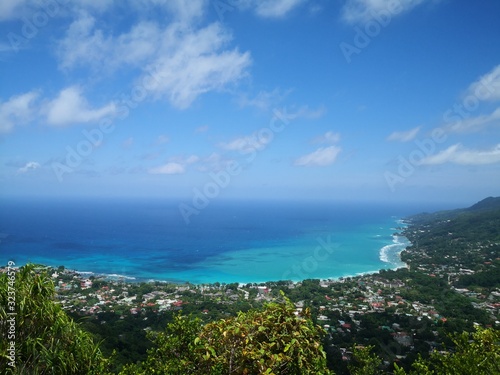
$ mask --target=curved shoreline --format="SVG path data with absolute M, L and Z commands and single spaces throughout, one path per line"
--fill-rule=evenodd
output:
M 71 272 L 79 275 L 100 278 L 110 281 L 133 283 L 156 283 L 180 285 L 182 284 L 201 285 L 213 285 L 217 283 L 223 284 L 233 284 L 231 283 L 219 282 L 217 281 L 205 283 L 195 283 L 188 281 L 161 280 L 124 275 L 114 274 L 108 274 L 90 271 L 80 271 L 76 269 L 67 268 L 63 265 L 53 266 L 39 264 L 42 266 L 57 270 L 60 266 L 64 267 L 65 271 Z M 362 272 L 340 276 L 321 278 L 312 278 L 312 280 L 316 280 L 328 282 L 339 282 L 344 279 L 362 277 L 379 274 L 381 271 L 390 270 L 395 270 L 405 268 L 409 268 L 407 264 L 400 261 L 402 265 L 397 265 L 391 268 L 382 268 L 377 270 Z M 234 283 L 241 285 L 254 284 L 260 284 L 275 283 L 285 281 L 294 284 L 300 283 L 304 280 L 264 280 L 266 281 L 241 282 L 235 281 Z M 406 247 L 396 253 L 399 259 L 401 252 L 405 250 L 408 245 Z M 383 247 L 390 246 L 399 244 L 391 244 Z M 391 262 L 386 262 L 387 264 L 391 264 Z M 18 264 L 16 267 L 20 267 Z
M 64 261 L 56 265 L 52 262 L 37 261 L 36 264 L 43 264 L 55 269 L 62 265 L 68 270 L 76 273 L 85 277 L 95 277 L 113 281 L 136 283 L 142 283 L 155 282 L 176 284 L 209 285 L 217 283 L 226 284 L 258 284 L 282 281 L 297 283 L 306 279 L 325 280 L 338 280 L 375 274 L 385 270 L 394 270 L 402 268 L 408 268 L 407 264 L 401 261 L 401 253 L 412 243 L 400 232 L 405 228 L 390 226 L 379 227 L 385 234 L 376 234 L 373 238 L 377 239 L 378 262 L 370 267 L 370 262 L 357 264 L 355 257 L 350 268 L 348 263 L 344 269 L 331 267 L 331 272 L 319 272 L 315 277 L 313 272 L 306 272 L 300 277 L 300 273 L 289 273 L 290 278 L 285 277 L 281 278 L 267 275 L 255 273 L 255 280 L 249 273 L 241 274 L 241 279 L 235 274 L 226 276 L 215 268 L 211 275 L 209 264 L 206 269 L 206 273 L 201 267 L 201 273 L 193 272 L 192 275 L 188 272 L 173 273 L 171 277 L 157 273 L 161 277 L 156 277 L 155 273 L 145 272 L 141 275 L 142 268 L 137 269 L 138 273 L 126 272 L 118 272 L 88 271 L 89 267 L 85 266 L 85 261 L 73 263 L 66 267 Z M 311 248 L 311 252 L 302 254 L 295 262 L 291 262 L 287 267 L 303 264 L 313 253 Z M 391 222 L 399 224 L 408 225 L 404 220 L 393 218 Z M 388 241 L 388 228 L 392 231 L 392 243 Z M 334 255 L 344 257 L 348 250 Z M 253 258 L 261 255 L 257 253 L 250 254 Z M 239 262 L 243 260 L 238 257 L 234 260 Z M 331 247 L 336 243 L 327 242 Z M 78 271 L 86 268 L 86 271 Z M 357 273 L 356 268 L 361 269 Z

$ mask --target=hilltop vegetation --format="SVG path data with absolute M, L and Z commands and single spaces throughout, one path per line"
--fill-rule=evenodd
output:
M 499 288 L 500 262 L 500 198 L 488 198 L 466 209 L 439 212 L 432 214 L 423 214 L 412 216 L 407 219 L 410 225 L 403 233 L 413 244 L 402 253 L 402 260 L 408 263 L 412 269 L 416 269 L 428 274 L 440 274 L 447 277 L 456 286 L 470 286 L 475 285 L 487 288 Z
M 7 272 L 0 275 L 0 316 L 1 320 L 0 361 L 0 368 L 4 374 L 93 374 L 106 374 L 111 360 L 104 358 L 98 344 L 94 342 L 93 337 L 72 320 L 66 314 L 54 300 L 54 286 L 50 277 L 44 272 L 37 272 L 32 264 L 23 267 L 14 275 Z

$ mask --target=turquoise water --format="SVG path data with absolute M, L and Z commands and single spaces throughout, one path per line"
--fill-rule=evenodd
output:
M 119 275 L 135 280 L 157 280 L 194 283 L 233 282 L 243 283 L 314 278 L 335 278 L 402 267 L 398 254 L 409 244 L 405 238 L 393 235 L 402 224 L 400 218 L 419 211 L 418 207 L 383 204 L 308 203 L 304 202 L 214 202 L 186 224 L 179 212 L 179 201 L 80 200 L 76 201 L 13 201 L 0 203 L 0 263 L 5 264 L 11 259 L 18 265 L 33 262 L 56 266 L 63 265 L 68 268 L 100 274 Z

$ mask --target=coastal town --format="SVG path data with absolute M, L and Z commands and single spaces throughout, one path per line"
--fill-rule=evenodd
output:
M 352 356 L 351 346 L 355 343 L 379 344 L 388 365 L 393 360 L 402 361 L 423 350 L 429 351 L 440 348 L 448 332 L 460 324 L 500 328 L 500 289 L 485 290 L 481 293 L 465 288 L 457 288 L 449 284 L 446 268 L 435 269 L 433 274 L 412 273 L 407 269 L 392 271 L 381 271 L 375 274 L 331 280 L 305 280 L 301 282 L 280 281 L 257 284 L 212 284 L 202 285 L 153 282 L 145 283 L 130 283 L 124 279 L 84 274 L 60 267 L 47 269 L 54 281 L 57 301 L 74 319 L 85 319 L 87 327 L 93 325 L 97 332 L 106 332 L 105 326 L 109 325 L 110 332 L 118 333 L 125 347 L 135 340 L 145 341 L 146 333 L 151 330 L 159 330 L 176 314 L 197 316 L 207 322 L 234 315 L 238 312 L 261 307 L 267 302 L 282 300 L 281 290 L 295 304 L 297 316 L 306 306 L 311 309 L 314 321 L 324 329 L 333 357 L 347 364 Z M 442 306 L 442 302 L 454 298 L 454 303 L 470 305 L 477 319 L 471 321 Z M 436 296 L 421 289 L 428 282 L 436 285 Z M 458 269 L 457 274 L 470 275 L 470 270 Z M 123 332 L 116 328 L 121 326 L 119 321 L 123 321 Z M 133 325 L 135 332 L 129 331 Z
M 197 309 L 189 307 L 190 312 L 196 311 L 207 316 L 211 311 L 202 307 L 207 300 L 224 305 L 231 305 L 238 302 L 256 305 L 263 302 L 279 299 L 279 290 L 301 290 L 303 282 L 270 282 L 258 284 L 210 284 L 206 285 L 155 283 L 127 283 L 124 279 L 111 280 L 104 276 L 89 276 L 61 268 L 50 270 L 55 283 L 56 297 L 65 310 L 78 314 L 93 315 L 109 312 L 119 313 L 122 318 L 127 314 L 137 315 L 147 311 L 157 313 L 182 310 L 187 304 L 201 306 Z M 404 314 L 434 320 L 447 320 L 432 305 L 406 299 L 401 296 L 402 292 L 411 288 L 405 281 L 398 279 L 388 279 L 383 276 L 385 272 L 377 274 L 343 278 L 336 280 L 312 280 L 322 289 L 315 289 L 323 298 L 322 305 L 317 306 L 320 313 L 336 311 L 351 317 L 377 312 L 391 311 L 397 314 Z M 480 293 L 464 288 L 452 288 L 455 292 L 469 298 L 474 307 L 486 311 L 499 325 L 500 289 Z M 449 267 L 439 267 L 431 277 L 442 278 L 450 276 Z M 474 274 L 473 270 L 459 269 L 453 276 Z M 327 316 L 320 314 L 317 320 L 330 323 Z M 304 306 L 304 301 L 295 301 L 298 311 Z M 306 296 L 314 299 L 316 303 L 322 302 L 318 295 Z M 325 323 L 324 328 L 331 328 L 329 324 Z

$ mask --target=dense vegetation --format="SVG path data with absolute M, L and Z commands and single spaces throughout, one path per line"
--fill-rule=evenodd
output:
M 27 265 L 14 274 L 5 273 L 0 274 L 0 314 L 1 322 L 0 329 L 1 333 L 0 348 L 0 368 L 4 374 L 101 374 L 106 373 L 110 361 L 104 357 L 90 334 L 86 332 L 70 318 L 66 314 L 54 300 L 54 286 L 50 277 L 45 272 L 36 272 L 34 265 Z M 9 320 L 15 323 L 10 324 Z M 15 290 L 15 294 L 10 293 Z M 15 344 L 14 348 L 11 343 Z
M 402 255 L 402 259 L 416 267 L 424 267 L 433 265 L 459 267 L 481 272 L 494 263 L 498 266 L 498 262 L 500 258 L 500 207 L 499 198 L 488 198 L 467 209 L 448 211 L 443 211 L 431 214 L 421 214 L 412 216 L 407 219 L 411 225 L 403 234 L 413 243 Z M 492 287 L 500 287 L 497 277 L 493 282 L 487 284 Z
M 173 322 L 168 325 L 166 331 L 157 335 L 151 334 L 154 339 L 155 346 L 149 351 L 147 360 L 143 364 L 128 366 L 121 374 L 125 375 L 140 374 L 227 374 L 310 374 L 318 375 L 331 374 L 326 365 L 326 355 L 321 346 L 321 337 L 324 333 L 321 328 L 312 323 L 308 309 L 300 316 L 295 316 L 295 306 L 288 300 L 283 303 L 270 303 L 261 310 L 252 310 L 246 313 L 241 312 L 235 317 L 215 321 L 203 326 L 200 320 L 180 316 L 176 316 Z

